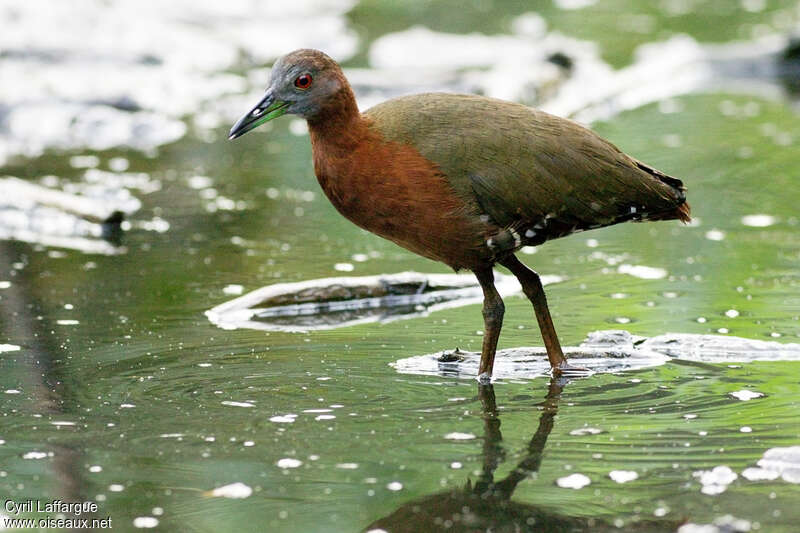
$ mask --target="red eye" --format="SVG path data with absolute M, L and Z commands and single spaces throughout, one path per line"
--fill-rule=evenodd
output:
M 303 74 L 295 79 L 294 83 L 295 87 L 299 88 L 304 90 L 309 88 L 312 84 L 312 78 L 310 74 Z

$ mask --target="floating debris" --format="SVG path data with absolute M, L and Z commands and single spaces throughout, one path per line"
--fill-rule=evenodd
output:
M 735 518 L 731 515 L 725 515 L 714 520 L 712 524 L 703 524 L 687 523 L 682 525 L 678 528 L 677 533 L 748 533 L 754 530 L 753 525 L 749 520 Z
M 300 460 L 292 458 L 282 458 L 276 462 L 276 466 L 283 469 L 296 468 L 300 467 L 303 463 Z
M 244 286 L 237 284 L 229 284 L 222 289 L 222 292 L 227 295 L 241 295 L 244 290 Z
M 476 435 L 470 433 L 452 432 L 445 435 L 444 438 L 450 440 L 468 440 L 475 439 Z
M 352 263 L 348 263 L 342 262 L 344 263 L 336 263 L 334 266 L 334 270 L 342 272 L 352 272 L 355 268 L 353 264 Z
M 134 198 L 130 196 L 123 201 L 114 202 L 112 198 L 98 196 L 93 197 L 82 194 L 72 194 L 56 189 L 36 184 L 14 177 L 0 178 L 0 206 L 12 201 L 21 209 L 28 208 L 38 205 L 51 207 L 95 223 L 104 223 L 120 219 L 125 214 L 129 214 L 139 209 L 141 204 Z
M 133 519 L 133 526 L 137 528 L 154 528 L 158 526 L 159 522 L 157 518 L 149 516 L 141 516 Z
M 482 290 L 472 274 L 427 274 L 412 272 L 395 274 L 358 277 L 335 277 L 292 283 L 284 283 L 267 286 L 217 306 L 205 312 L 210 321 L 223 329 L 245 328 L 272 331 L 303 332 L 313 330 L 324 330 L 374 322 L 386 322 L 423 316 L 435 311 L 483 302 Z M 503 297 L 521 291 L 518 281 L 512 276 L 495 274 L 497 290 Z M 542 282 L 546 285 L 562 280 L 557 276 L 542 276 Z
M 576 473 L 556 479 L 556 485 L 562 488 L 567 488 L 577 490 L 589 485 L 591 481 L 589 477 L 580 473 Z
M 407 92 L 416 92 L 445 87 L 452 91 L 478 93 L 497 98 L 539 104 L 552 97 L 564 83 L 577 77 L 596 79 L 612 73 L 612 69 L 602 61 L 597 46 L 592 43 L 567 37 L 557 32 L 547 32 L 545 20 L 535 13 L 527 13 L 512 21 L 512 34 L 500 35 L 488 35 L 473 33 L 465 35 L 433 31 L 423 26 L 415 26 L 404 31 L 383 35 L 373 42 L 369 51 L 370 65 L 383 71 L 403 73 L 404 82 L 393 87 L 381 87 L 384 97 L 393 96 L 403 88 Z M 427 80 L 432 87 L 408 86 L 408 79 Z M 518 83 L 510 84 L 499 82 L 510 77 L 516 79 Z M 520 64 L 528 65 L 532 68 L 519 69 Z
M 585 341 L 576 347 L 561 347 L 572 364 L 590 369 L 590 373 L 610 373 L 659 366 L 673 359 L 713 363 L 764 361 L 800 361 L 800 344 L 783 344 L 773 341 L 764 341 L 730 336 L 671 333 L 650 338 L 635 336 L 624 330 L 603 330 L 590 333 Z M 457 349 L 401 359 L 389 364 L 400 373 L 469 378 L 476 376 L 480 360 L 480 353 L 463 351 Z M 496 353 L 493 378 L 498 379 L 522 378 L 529 379 L 550 374 L 550 367 L 544 347 L 520 347 L 500 350 Z M 689 414 L 684 417 L 691 420 L 697 415 Z
M 608 473 L 609 478 L 618 483 L 626 483 L 638 479 L 638 473 L 634 471 L 620 470 L 615 470 Z
M 269 421 L 276 423 L 294 423 L 298 415 L 292 414 L 288 414 L 286 415 L 277 415 L 270 418 Z
M 760 398 L 765 396 L 765 394 L 760 392 L 745 389 L 729 393 L 730 396 L 738 400 L 744 401 L 748 401 L 753 399 Z
M 251 487 L 241 482 L 237 482 L 231 484 L 225 485 L 203 493 L 207 496 L 214 497 L 222 497 L 234 499 L 243 499 L 249 497 L 253 491 Z
M 70 6 L 55 4 L 45 11 L 25 0 L 4 0 L 0 14 L 0 50 L 0 79 L 16 81 L 0 85 L 3 119 L 0 123 L 0 166 L 12 155 L 39 156 L 46 148 L 103 150 L 121 146 L 148 151 L 181 138 L 189 129 L 182 118 L 204 109 L 195 125 L 206 130 L 236 117 L 221 106 L 239 109 L 245 104 L 225 102 L 224 95 L 248 90 L 248 78 L 230 72 L 253 64 L 264 65 L 287 51 L 305 46 L 324 49 L 338 60 L 347 59 L 357 50 L 357 32 L 348 26 L 345 15 L 353 6 L 353 0 L 296 1 L 279 9 L 270 3 L 227 3 L 223 12 L 215 0 L 175 0 L 156 10 L 129 3 L 93 1 Z M 256 90 L 242 99 L 249 101 L 263 91 L 264 76 L 260 76 Z M 169 39 L 153 39 L 152 35 L 168 35 Z M 301 23 L 305 32 L 294 31 Z M 82 166 L 93 162 L 78 160 Z
M 594 435 L 602 433 L 603 431 L 602 429 L 593 427 L 586 427 L 582 428 L 575 429 L 569 432 L 569 434 L 575 436 Z
M 23 454 L 22 458 L 25 459 L 42 459 L 47 457 L 52 454 L 49 454 L 45 452 L 32 451 L 24 454 Z
M 789 447 L 779 447 L 770 449 L 765 452 L 762 457 L 757 463 L 758 467 L 751 467 L 747 468 L 742 472 L 742 476 L 749 480 L 773 480 L 779 477 L 787 482 L 795 484 L 800 484 L 800 446 L 793 446 Z
M 121 223 L 123 218 L 137 211 L 141 206 L 139 200 L 132 195 L 123 177 L 91 168 L 86 174 L 86 181 L 75 183 L 63 183 L 52 175 L 42 179 L 43 184 L 36 184 L 13 177 L 0 178 L 0 239 L 13 240 L 106 255 L 122 254 L 126 249 L 113 243 L 121 233 Z M 97 173 L 117 176 L 116 180 L 103 180 L 101 184 L 96 178 Z
M 594 332 L 578 347 L 561 347 L 573 365 L 590 369 L 589 374 L 597 372 L 613 372 L 638 369 L 661 365 L 670 359 L 666 355 L 634 346 L 634 341 L 639 339 L 626 331 L 618 330 Z M 457 350 L 447 351 L 401 359 L 391 364 L 399 373 L 434 375 L 465 378 L 473 378 L 477 375 L 480 359 L 480 353 Z M 493 379 L 519 378 L 528 379 L 551 374 L 545 347 L 521 347 L 499 350 L 496 353 L 493 375 Z
M 711 471 L 705 470 L 697 471 L 693 472 L 692 476 L 698 478 L 702 486 L 701 493 L 709 495 L 715 495 L 723 493 L 731 483 L 738 478 L 737 474 L 731 470 L 728 466 L 723 465 L 715 467 Z
M 774 341 L 766 341 L 723 335 L 712 335 L 670 333 L 650 338 L 641 343 L 638 348 L 652 350 L 678 359 L 710 363 L 732 363 L 758 361 L 800 361 L 800 344 L 786 343 L 781 343 Z
M 753 227 L 768 227 L 775 224 L 777 222 L 777 218 L 774 216 L 766 214 L 755 214 L 751 215 L 746 215 L 741 218 L 741 223 L 746 226 Z
M 255 407 L 255 404 L 249 402 L 227 401 L 222 401 L 221 403 L 222 405 L 238 407 L 250 408 Z
M 618 273 L 626 274 L 643 279 L 662 279 L 667 277 L 668 273 L 665 269 L 640 265 L 621 264 L 617 269 Z

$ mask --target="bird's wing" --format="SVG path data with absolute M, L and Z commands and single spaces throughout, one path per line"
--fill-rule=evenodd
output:
M 529 240 L 538 241 L 563 235 L 578 229 L 587 229 L 633 219 L 683 218 L 673 212 L 686 201 L 681 182 L 643 164 L 624 154 L 612 144 L 577 123 L 517 104 L 477 96 L 442 94 L 426 94 L 394 99 L 377 106 L 364 113 L 386 140 L 409 144 L 438 166 L 456 191 L 500 226 L 526 228 L 531 238 L 540 229 L 547 227 L 546 234 Z

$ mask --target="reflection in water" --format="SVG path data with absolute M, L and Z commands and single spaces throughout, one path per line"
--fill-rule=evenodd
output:
M 542 532 L 621 531 L 620 527 L 597 519 L 567 516 L 533 504 L 512 501 L 513 494 L 518 484 L 539 470 L 548 436 L 552 430 L 564 381 L 553 378 L 542 406 L 539 424 L 524 453 L 524 457 L 503 480 L 495 480 L 494 473 L 505 458 L 506 452 L 502 445 L 501 424 L 492 385 L 477 385 L 483 413 L 484 425 L 483 465 L 481 474 L 474 484 L 469 479 L 464 487 L 426 497 L 407 503 L 388 516 L 378 520 L 367 527 L 365 531 L 382 530 L 390 533 L 405 532 L 423 532 L 444 530 L 456 532 L 508 532 L 531 531 Z M 625 524 L 624 530 L 641 532 L 674 531 L 680 524 L 666 519 Z
M 73 401 L 57 357 L 58 343 L 55 336 L 48 333 L 48 323 L 37 319 L 35 311 L 41 307 L 33 279 L 24 269 L 12 285 L 5 291 L 0 308 L 0 326 L 10 333 L 10 338 L 29 339 L 29 346 L 14 356 L 20 379 L 20 386 L 31 400 L 31 411 L 36 414 L 57 418 L 71 415 Z M 54 454 L 50 464 L 55 481 L 54 494 L 58 499 L 67 502 L 84 502 L 88 500 L 86 481 L 83 474 L 85 457 L 83 452 L 71 445 L 49 442 L 45 445 Z M 10 258 L 15 256 L 16 243 L 0 242 L 0 272 L 11 272 Z M 94 515 L 83 515 L 91 520 Z M 73 531 L 85 531 L 82 527 Z

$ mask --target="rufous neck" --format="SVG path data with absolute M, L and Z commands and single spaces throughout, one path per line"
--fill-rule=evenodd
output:
M 352 143 L 357 143 L 364 130 L 364 120 L 358 109 L 355 97 L 351 89 L 347 86 L 341 90 L 337 96 L 329 101 L 317 114 L 307 118 L 312 144 L 323 144 L 329 147 L 339 146 L 343 149 L 348 149 Z

